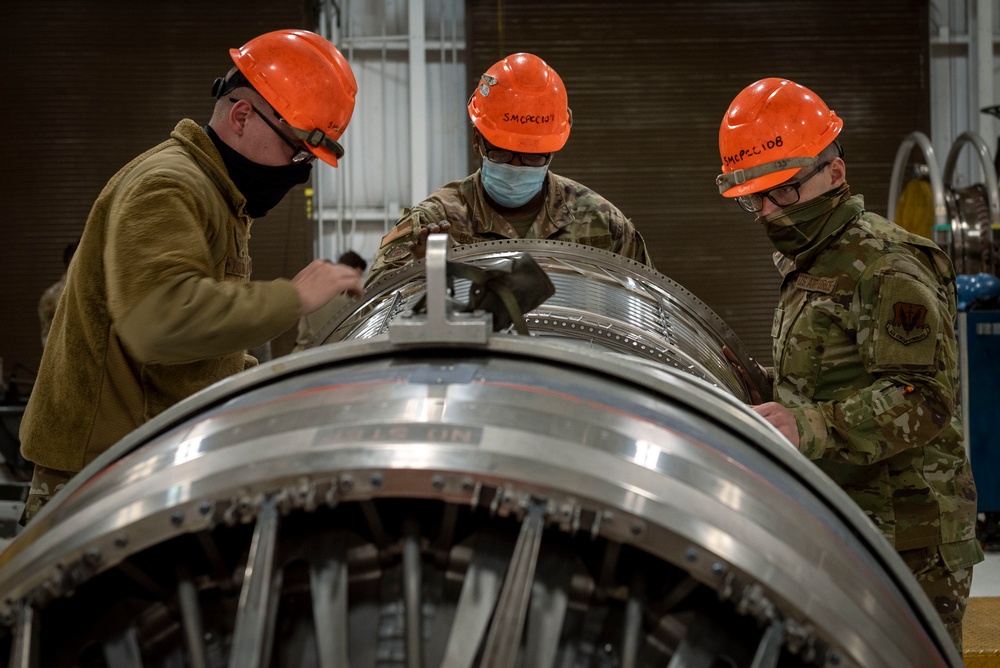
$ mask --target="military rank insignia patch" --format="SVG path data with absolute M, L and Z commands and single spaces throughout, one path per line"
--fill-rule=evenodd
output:
M 886 325 L 886 332 L 893 338 L 905 345 L 909 345 L 923 340 L 929 336 L 931 327 L 926 323 L 928 310 L 924 305 L 904 302 L 895 302 L 893 306 L 893 314 L 891 319 Z

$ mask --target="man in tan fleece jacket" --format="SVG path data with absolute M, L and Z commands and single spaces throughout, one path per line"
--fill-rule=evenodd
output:
M 132 160 L 109 181 L 91 209 L 44 351 L 38 377 L 23 418 L 20 434 L 24 456 L 36 466 L 22 521 L 26 522 L 78 471 L 135 428 L 178 401 L 257 362 L 243 352 L 276 337 L 341 293 L 361 294 L 361 283 L 354 269 L 316 259 L 290 280 L 251 281 L 248 245 L 251 222 L 277 204 L 294 185 L 307 181 L 315 157 L 335 166 L 344 153 L 338 141 L 352 115 L 357 85 L 349 64 L 331 43 L 310 31 L 280 30 L 256 37 L 230 53 L 235 67 L 212 88 L 217 101 L 208 126 L 182 119 L 167 140 Z

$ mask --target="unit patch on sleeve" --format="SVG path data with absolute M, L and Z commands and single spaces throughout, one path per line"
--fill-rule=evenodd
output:
M 391 263 L 398 262 L 409 256 L 411 252 L 405 243 L 401 243 L 386 251 L 384 258 L 387 263 Z
M 921 304 L 917 304 L 901 302 L 896 302 L 893 306 L 893 317 L 886 325 L 886 330 L 890 336 L 904 344 L 909 345 L 920 341 L 928 337 L 930 332 L 930 326 L 926 324 L 928 309 Z
M 905 368 L 933 368 L 937 346 L 944 324 L 939 303 L 933 291 L 913 277 L 893 272 L 881 275 L 878 293 L 878 304 L 874 314 L 872 335 L 874 346 L 873 362 L 875 367 L 883 370 Z

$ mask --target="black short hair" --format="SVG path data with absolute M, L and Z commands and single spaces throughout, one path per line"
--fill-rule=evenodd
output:
M 367 267 L 367 262 L 359 254 L 352 250 L 349 250 L 340 255 L 337 261 L 338 263 L 347 265 L 355 268 L 363 272 Z

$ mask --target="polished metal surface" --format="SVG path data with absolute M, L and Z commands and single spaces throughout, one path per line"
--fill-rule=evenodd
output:
M 900 559 L 845 495 L 731 392 L 723 379 L 571 338 L 490 334 L 481 342 L 468 339 L 466 327 L 430 326 L 423 342 L 412 336 L 446 301 L 439 299 L 428 314 L 410 313 L 406 343 L 393 342 L 391 333 L 342 341 L 280 358 L 206 389 L 137 429 L 81 472 L 0 556 L 0 659 L 19 666 L 347 666 L 770 667 L 824 666 L 877 668 L 961 666 L 941 623 Z M 558 260 L 578 271 L 576 250 Z M 476 315 L 448 313 L 442 316 L 475 323 Z M 365 331 L 375 319 L 360 316 L 355 331 Z M 443 269 L 435 252 L 430 283 Z M 700 349 L 687 343 L 677 346 L 684 356 Z M 721 335 L 706 330 L 706 350 Z
M 528 253 L 539 263 L 555 286 L 557 292 L 538 308 L 526 314 L 527 325 L 533 336 L 552 337 L 586 347 L 644 359 L 681 370 L 749 400 L 749 388 L 733 371 L 721 351 L 725 344 L 744 362 L 755 388 L 768 393 L 767 383 L 743 345 L 724 321 L 688 290 L 666 276 L 642 264 L 604 250 L 573 243 L 547 240 L 498 240 L 450 249 L 450 261 L 479 265 L 518 253 Z M 317 339 L 331 342 L 382 335 L 426 294 L 425 261 L 418 261 L 382 277 L 367 290 L 361 302 L 341 312 L 321 331 Z M 467 302 L 469 283 L 459 279 L 454 282 L 454 300 Z
M 950 189 L 946 195 L 949 212 L 949 232 L 943 236 L 947 244 L 944 248 L 953 259 L 956 272 L 960 274 L 976 274 L 982 272 L 991 273 L 993 264 L 993 237 L 991 225 L 990 201 L 985 187 L 981 184 L 975 184 L 964 188 Z
M 958 273 L 972 274 L 981 272 L 998 273 L 1000 266 L 994 254 L 994 230 L 1000 231 L 1000 194 L 996 172 L 990 150 L 980 136 L 972 132 L 965 132 L 957 137 L 946 158 L 943 175 L 946 186 L 953 193 L 949 201 L 951 218 L 950 230 L 946 230 L 939 244 L 950 254 Z M 981 169 L 983 182 L 970 187 L 960 188 L 954 184 L 956 166 L 962 150 L 967 147 L 974 151 Z

